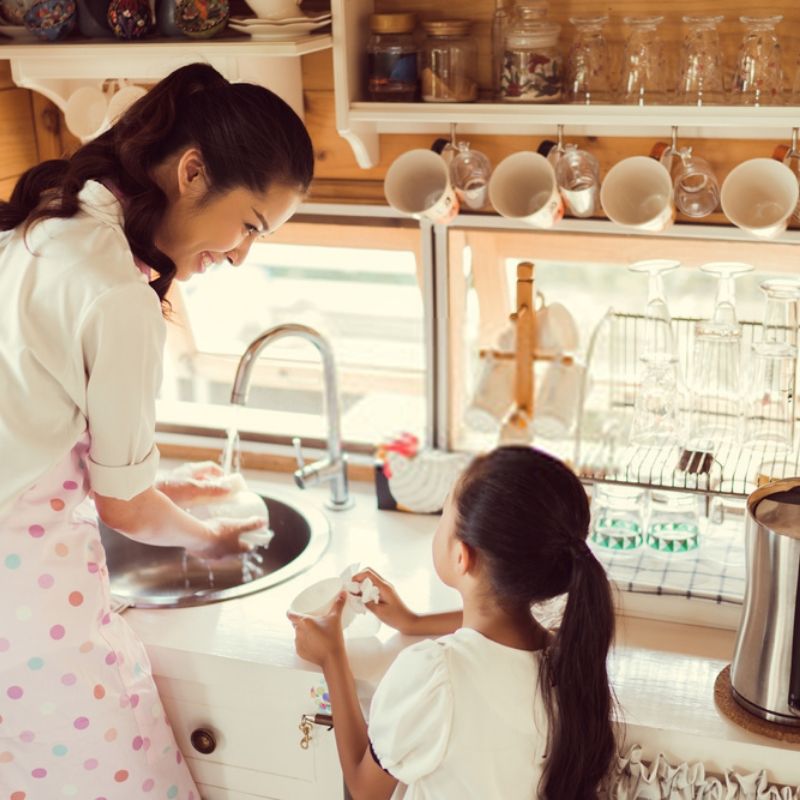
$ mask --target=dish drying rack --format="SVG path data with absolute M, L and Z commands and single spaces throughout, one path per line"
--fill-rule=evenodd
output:
M 644 316 L 612 311 L 607 312 L 592 334 L 587 351 L 587 362 L 572 450 L 564 454 L 583 481 L 590 483 L 597 482 L 741 497 L 747 497 L 756 487 L 761 466 L 770 462 L 770 479 L 800 475 L 800 454 L 796 450 L 787 454 L 768 444 L 744 447 L 744 442 L 716 442 L 705 451 L 689 451 L 678 445 L 648 446 L 630 444 L 629 437 L 637 385 L 637 370 L 646 321 Z M 692 370 L 696 318 L 672 318 L 672 326 L 683 383 L 681 417 L 688 421 L 689 410 L 686 381 Z M 746 361 L 752 345 L 760 339 L 761 323 L 741 321 L 742 376 L 746 376 Z

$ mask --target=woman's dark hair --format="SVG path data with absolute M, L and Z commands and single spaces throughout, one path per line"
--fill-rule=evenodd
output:
M 613 701 L 605 662 L 613 636 L 614 616 L 610 586 L 602 565 L 594 558 L 586 543 L 590 521 L 589 501 L 581 482 L 562 462 L 534 448 L 508 445 L 476 458 L 460 479 L 454 494 L 457 512 L 456 537 L 475 550 L 488 575 L 494 597 L 512 612 L 567 592 L 568 596 L 562 623 L 542 660 L 541 684 L 549 720 L 549 742 L 539 795 L 549 800 L 595 800 L 600 782 L 606 776 L 616 751 L 611 715 Z
M 159 274 L 150 284 L 162 301 L 175 275 L 175 263 L 154 245 L 154 232 L 167 206 L 167 197 L 152 178 L 152 169 L 172 155 L 192 146 L 201 152 L 210 191 L 205 201 L 240 186 L 262 194 L 274 184 L 289 186 L 305 194 L 313 177 L 313 146 L 302 121 L 287 103 L 265 88 L 250 83 L 230 83 L 211 66 L 198 63 L 176 69 L 131 106 L 109 130 L 77 150 L 71 158 L 45 161 L 21 175 L 8 202 L 0 202 L 0 230 L 8 230 L 25 222 L 26 228 L 38 220 L 51 217 L 68 218 L 79 212 L 78 193 L 88 179 L 111 182 L 126 198 L 124 231 L 133 254 Z

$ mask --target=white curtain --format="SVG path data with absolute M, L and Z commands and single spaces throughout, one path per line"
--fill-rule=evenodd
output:
M 782 787 L 769 783 L 765 771 L 744 775 L 729 771 L 722 776 L 707 775 L 702 763 L 673 765 L 660 753 L 651 764 L 641 761 L 641 746 L 633 746 L 625 756 L 619 758 L 617 764 L 608 780 L 605 792 L 600 795 L 607 800 L 800 800 L 800 787 Z

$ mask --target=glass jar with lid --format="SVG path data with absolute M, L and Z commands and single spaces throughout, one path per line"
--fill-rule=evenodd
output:
M 367 88 L 369 100 L 385 102 L 410 102 L 418 99 L 418 69 L 419 49 L 414 34 L 417 19 L 413 13 L 394 13 L 390 14 L 373 14 L 370 18 L 371 35 L 367 44 L 368 77 Z
M 501 100 L 508 102 L 552 103 L 560 102 L 562 93 L 562 63 L 558 45 L 560 25 L 545 18 L 546 8 L 542 3 L 517 6 L 511 25 L 506 35 L 504 56 L 500 84 Z
M 477 46 L 475 40 L 470 37 L 471 22 L 466 20 L 435 20 L 425 21 L 422 25 L 426 33 L 426 39 L 423 45 L 421 81 L 423 102 L 472 102 L 478 99 L 478 83 L 476 78 L 477 56 Z

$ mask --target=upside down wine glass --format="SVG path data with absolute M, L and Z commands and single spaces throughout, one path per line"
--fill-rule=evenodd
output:
M 750 373 L 745 401 L 745 442 L 751 446 L 763 445 L 783 454 L 793 448 L 795 421 L 795 389 L 797 360 L 798 302 L 800 295 L 800 281 L 788 279 L 770 279 L 759 285 L 766 297 L 765 312 L 760 340 L 752 345 Z
M 679 367 L 672 328 L 672 321 L 663 292 L 662 275 L 680 266 L 678 260 L 654 259 L 637 262 L 629 266 L 630 271 L 648 274 L 648 296 L 644 316 L 643 336 L 638 355 L 637 384 L 631 433 L 631 441 L 636 444 L 658 446 L 677 443 L 679 436 L 679 406 L 680 384 Z
M 737 262 L 713 262 L 701 266 L 702 271 L 717 277 L 716 297 L 711 317 L 696 323 L 693 359 L 690 383 L 690 421 L 688 450 L 713 452 L 715 444 L 722 441 L 738 441 L 740 432 L 741 392 L 741 351 L 742 329 L 737 318 L 735 304 L 735 278 L 754 270 L 751 265 Z

